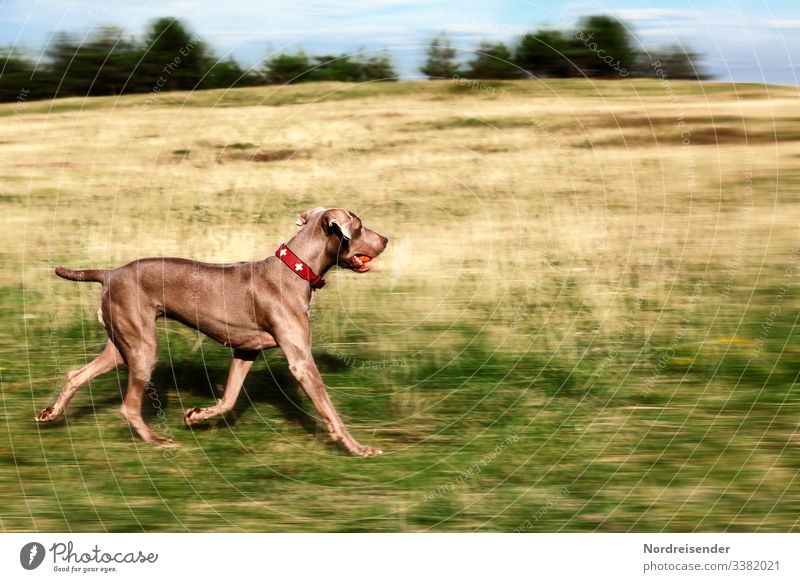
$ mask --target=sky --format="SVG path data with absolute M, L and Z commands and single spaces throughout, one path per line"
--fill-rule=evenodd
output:
M 521 34 L 546 25 L 569 30 L 582 15 L 612 14 L 627 22 L 642 49 L 678 44 L 703 55 L 700 63 L 716 80 L 797 85 L 800 77 L 800 0 L 743 0 L 587 1 L 555 2 L 520 0 L 224 0 L 0 0 L 0 47 L 16 47 L 36 58 L 55 32 L 69 32 L 83 36 L 103 25 L 113 24 L 123 29 L 127 35 L 141 37 L 149 21 L 162 16 L 175 16 L 183 20 L 191 30 L 210 45 L 219 57 L 232 56 L 245 67 L 259 66 L 268 54 L 302 49 L 311 54 L 331 54 L 388 51 L 401 77 L 408 79 L 419 77 L 419 67 L 425 60 L 425 47 L 434 35 L 445 31 L 465 62 L 481 41 L 514 43 Z

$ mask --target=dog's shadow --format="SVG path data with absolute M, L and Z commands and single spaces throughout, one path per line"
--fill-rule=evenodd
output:
M 295 423 L 312 435 L 317 430 L 316 413 L 311 405 L 312 413 L 307 412 L 304 404 L 305 398 L 282 358 L 260 356 L 246 378 L 234 408 L 225 415 L 194 426 L 191 430 L 206 430 L 220 424 L 235 425 L 239 418 L 253 412 L 254 408 L 266 404 L 276 407 L 288 421 Z M 142 414 L 150 424 L 161 410 L 168 411 L 171 399 L 170 394 L 174 391 L 180 392 L 183 405 L 204 407 L 213 405 L 222 396 L 228 373 L 228 367 L 223 364 L 184 360 L 162 361 L 154 371 L 150 387 L 146 391 L 143 401 Z M 75 419 L 96 413 L 98 409 L 121 404 L 126 389 L 127 371 L 124 366 L 119 369 L 119 390 L 98 398 L 93 396 L 91 403 L 68 409 L 68 414 Z M 324 354 L 315 354 L 315 360 L 321 373 L 337 371 L 348 366 L 340 359 Z
M 286 419 L 301 426 L 310 434 L 316 431 L 316 420 L 304 409 L 302 394 L 284 361 L 277 361 L 271 358 L 265 362 L 260 356 L 246 378 L 234 408 L 228 413 L 193 426 L 191 430 L 206 430 L 222 424 L 233 426 L 241 417 L 251 413 L 260 405 L 267 404 L 278 408 Z M 158 367 L 153 376 L 153 383 L 157 388 L 158 398 L 165 408 L 169 405 L 169 392 L 176 389 L 181 395 L 181 401 L 189 408 L 194 406 L 205 407 L 213 405 L 223 394 L 228 374 L 228 367 L 194 362 L 175 361 L 170 365 Z M 156 404 L 153 411 L 147 410 L 148 414 L 158 413 Z

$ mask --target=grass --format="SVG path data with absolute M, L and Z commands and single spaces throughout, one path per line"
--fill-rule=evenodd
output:
M 716 83 L 554 80 L 473 85 L 454 81 L 357 85 L 330 83 L 165 95 L 80 99 L 3 105 L 0 260 L 0 530 L 19 531 L 788 531 L 798 529 L 798 289 L 800 163 L 795 88 Z M 157 401 L 148 410 L 151 425 L 179 443 L 166 451 L 137 442 L 118 414 L 125 369 L 97 379 L 77 394 L 63 422 L 41 427 L 32 416 L 55 399 L 63 374 L 99 353 L 105 336 L 95 317 L 100 286 L 68 283 L 52 276 L 52 266 L 111 267 L 142 256 L 173 255 L 212 261 L 258 260 L 292 235 L 296 213 L 318 205 L 350 207 L 393 242 L 370 275 L 335 272 L 314 300 L 315 356 L 334 401 L 356 437 L 387 452 L 382 458 L 352 459 L 328 443 L 307 399 L 300 394 L 280 353 L 266 352 L 249 376 L 235 412 L 206 428 L 183 429 L 182 412 L 221 396 L 230 351 L 175 323 L 161 322 Z

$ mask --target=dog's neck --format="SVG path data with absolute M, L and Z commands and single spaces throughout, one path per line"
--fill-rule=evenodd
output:
M 331 248 L 332 241 L 327 237 L 320 236 L 315 232 L 311 225 L 301 229 L 301 230 L 285 244 L 300 259 L 318 275 L 322 278 L 337 262 L 337 252 L 338 248 Z

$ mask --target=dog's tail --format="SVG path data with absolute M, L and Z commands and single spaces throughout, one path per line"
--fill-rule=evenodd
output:
M 55 268 L 55 273 L 60 277 L 69 280 L 81 282 L 98 282 L 103 284 L 107 283 L 109 271 L 100 269 L 74 270 L 59 266 Z

